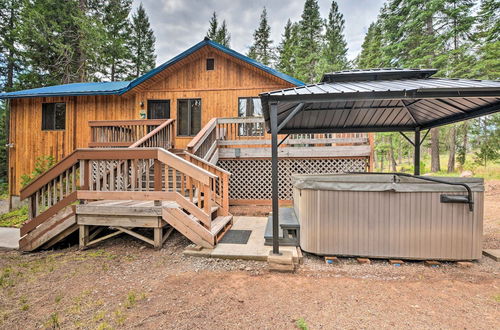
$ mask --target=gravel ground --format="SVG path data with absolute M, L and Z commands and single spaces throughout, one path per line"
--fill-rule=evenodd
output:
M 444 263 L 438 268 L 427 267 L 420 262 L 407 262 L 400 267 L 391 266 L 384 260 L 375 261 L 370 265 L 360 265 L 353 259 L 346 258 L 333 265 L 325 264 L 323 258 L 306 254 L 303 265 L 293 274 L 270 273 L 263 262 L 183 257 L 182 250 L 191 243 L 178 233 L 174 233 L 162 250 L 157 251 L 128 236 L 119 236 L 89 250 L 80 251 L 74 247 L 60 247 L 56 250 L 25 254 L 14 251 L 0 251 L 0 329 L 64 328 L 101 329 L 116 328 L 213 329 L 253 328 L 294 329 L 299 324 L 306 324 L 312 329 L 353 328 L 438 328 L 442 329 L 463 328 L 488 329 L 500 328 L 500 264 L 484 257 L 469 268 L 461 268 L 455 263 Z M 485 206 L 485 247 L 499 246 L 500 210 L 499 189 L 488 189 Z

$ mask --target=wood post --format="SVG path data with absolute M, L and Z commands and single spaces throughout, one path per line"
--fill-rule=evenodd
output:
M 161 249 L 163 242 L 163 228 L 161 227 L 156 227 L 158 228 L 154 228 L 154 247 L 157 249 Z M 160 220 L 161 222 L 161 217 Z
M 89 241 L 89 226 L 87 225 L 79 225 L 79 247 L 80 249 L 84 249 L 87 245 Z
M 155 159 L 154 162 L 154 190 L 157 191 L 161 191 L 162 189 L 162 164 L 159 160 Z M 165 180 L 166 190 L 168 190 L 168 184 L 167 186 L 168 178 L 168 174 L 167 170 L 165 172 Z M 159 200 L 155 200 L 154 203 L 155 206 L 161 206 L 161 201 Z M 169 168 L 166 166 L 169 166 L 165 164 L 165 169 Z

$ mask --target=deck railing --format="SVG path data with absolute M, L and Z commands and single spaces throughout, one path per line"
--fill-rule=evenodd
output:
M 96 121 L 89 121 L 89 125 L 91 129 L 89 147 L 128 147 L 134 145 L 139 141 L 144 144 L 149 146 L 160 146 L 166 148 L 172 148 L 174 140 L 174 120 L 170 119 L 166 120 L 162 119 L 158 120 L 130 120 Z M 153 138 L 151 134 L 152 132 L 156 133 Z M 147 136 L 151 137 L 148 139 L 143 139 Z
M 58 212 L 80 199 L 135 199 L 139 200 L 150 199 L 159 201 L 164 200 L 173 200 L 190 213 L 196 216 L 209 231 L 212 219 L 211 214 L 213 206 L 218 205 L 228 212 L 228 186 L 226 173 L 220 172 L 221 177 L 215 174 L 213 166 L 199 166 L 162 148 L 96 148 L 94 149 L 77 149 L 31 183 L 21 190 L 21 199 L 29 198 L 29 219 L 21 228 L 21 238 L 32 231 Z M 153 171 L 145 170 L 153 162 Z M 19 243 L 23 245 L 23 238 Z
M 216 155 L 217 148 L 269 148 L 271 144 L 271 134 L 266 132 L 264 118 L 253 117 L 251 118 L 213 118 L 193 139 L 188 145 L 187 149 L 191 153 L 207 161 L 212 161 Z M 283 140 L 282 147 L 315 147 L 365 145 L 370 144 L 369 133 L 331 133 L 323 134 L 292 134 L 287 137 L 286 135 L 279 135 L 279 141 Z

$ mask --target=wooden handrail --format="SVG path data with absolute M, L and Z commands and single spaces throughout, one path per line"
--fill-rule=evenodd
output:
M 139 147 L 146 141 L 155 135 L 159 132 L 164 128 L 168 126 L 173 124 L 175 120 L 173 119 L 168 119 L 156 128 L 140 139 L 131 145 L 130 144 L 130 148 Z
M 162 148 L 115 148 L 111 149 L 105 148 L 80 148 L 75 150 L 70 154 L 21 190 L 21 200 L 30 196 L 52 180 L 58 177 L 61 173 L 75 165 L 81 160 L 111 160 L 134 159 L 161 159 L 166 164 L 180 171 L 205 181 L 208 181 L 208 178 L 215 178 L 216 176 L 209 172 Z M 207 179 L 202 179 L 205 175 Z
M 203 159 L 202 158 L 195 155 L 186 151 L 183 151 L 183 154 L 187 155 L 190 157 L 195 159 L 200 162 L 204 164 L 208 167 L 226 174 L 230 176 L 231 174 L 230 172 L 222 168 Z
M 105 120 L 99 121 L 95 120 L 93 121 L 89 121 L 88 124 L 90 127 L 109 126 L 121 126 L 126 125 L 133 126 L 156 125 L 160 125 L 166 120 L 164 119 L 139 119 L 135 120 Z
M 20 199 L 23 200 L 31 195 L 38 190 L 43 186 L 52 180 L 58 177 L 61 173 L 70 168 L 78 162 L 76 155 L 78 149 L 76 149 L 60 161 L 45 172 L 40 175 L 27 185 L 21 189 L 20 194 Z
M 187 146 L 188 151 L 192 153 L 194 153 L 209 135 L 216 127 L 218 118 L 212 118 L 200 131 L 189 143 Z

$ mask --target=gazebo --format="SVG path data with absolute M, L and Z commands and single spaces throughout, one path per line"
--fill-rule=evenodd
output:
M 272 135 L 272 193 L 273 253 L 279 254 L 278 230 L 279 209 L 278 200 L 278 147 L 282 141 L 278 142 L 278 134 L 323 133 L 366 132 L 400 132 L 414 147 L 414 175 L 420 175 L 420 146 L 431 128 L 490 114 L 500 111 L 500 81 L 471 80 L 430 77 L 438 71 L 434 69 L 372 69 L 343 71 L 325 74 L 320 83 L 264 93 L 260 95 L 267 129 Z M 415 132 L 413 142 L 404 132 Z M 421 132 L 427 130 L 422 139 Z

